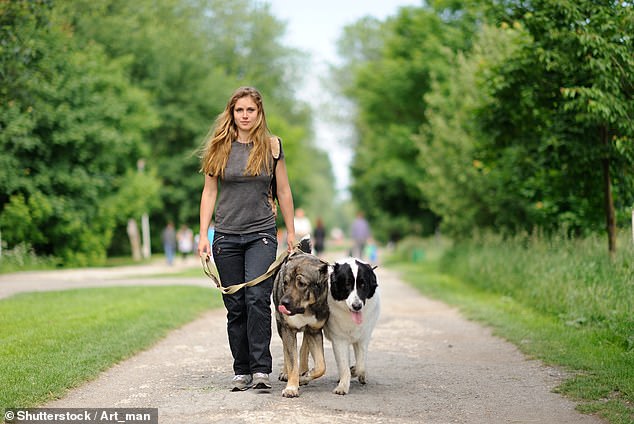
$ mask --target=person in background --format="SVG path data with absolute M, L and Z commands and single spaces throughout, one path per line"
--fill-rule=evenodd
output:
M 208 239 L 208 240 L 212 240 L 214 239 L 215 227 L 213 220 L 212 220 L 207 231 Z M 213 255 L 209 256 L 209 257 L 213 263 Z M 200 236 L 199 239 L 197 243 L 196 242 L 197 247 L 200 243 Z
M 310 236 L 312 231 L 312 226 L 310 220 L 305 215 L 305 211 L 301 208 L 297 208 L 295 211 L 294 223 L 296 235 L 298 241 L 306 236 Z
M 365 258 L 366 256 L 368 262 L 372 264 L 373 264 L 377 263 L 378 259 L 378 247 L 376 243 L 373 238 L 370 238 L 367 243 L 366 247 L 365 248 Z
M 215 230 L 215 226 L 212 220 L 207 231 L 208 238 L 209 240 L 213 240 Z
M 370 229 L 369 225 L 367 221 L 364 217 L 362 212 L 358 212 L 356 217 L 352 224 L 351 229 L 351 236 L 353 241 L 352 256 L 359 257 L 357 258 L 363 259 L 365 252 L 365 247 L 367 242 L 370 237 Z
M 325 244 L 326 232 L 322 218 L 317 218 L 316 225 L 313 234 L 314 250 L 316 255 L 319 256 L 324 253 L 325 248 Z
M 168 265 L 173 265 L 174 258 L 176 249 L 176 233 L 174 225 L 172 221 L 169 221 L 166 226 L 163 230 L 161 236 L 162 243 L 164 248 L 164 251 Z
M 192 253 L 194 245 L 194 240 L 193 231 L 186 225 L 183 223 L 176 234 L 177 241 L 179 253 L 182 255 L 183 260 L 186 260 L 188 255 Z
M 252 280 L 265 273 L 275 259 L 277 252 L 276 206 L 269 201 L 274 172 L 277 198 L 286 228 L 286 242 L 289 253 L 295 246 L 294 207 L 281 141 L 275 137 L 272 141 L 266 120 L 262 96 L 254 87 L 242 87 L 234 92 L 223 111 L 217 118 L 203 148 L 201 161 L 204 181 L 200 204 L 200 239 L 197 252 L 202 256 L 212 255 L 223 286 L 235 285 Z M 233 294 L 222 296 L 227 313 L 227 329 L 230 348 L 233 358 L 233 391 L 241 391 L 249 388 L 270 389 L 269 375 L 272 371 L 272 359 L 270 348 L 272 329 L 271 297 L 273 281 L 269 278 L 256 285 L 243 288 Z M 280 156 L 275 165 L 271 147 L 273 142 L 279 143 Z M 212 241 L 208 237 L 208 231 L 215 210 L 215 229 Z

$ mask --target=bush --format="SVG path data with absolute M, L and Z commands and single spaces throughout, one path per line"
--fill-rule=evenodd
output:
M 28 243 L 21 243 L 10 249 L 6 249 L 6 247 L 3 243 L 2 252 L 0 256 L 0 273 L 5 273 L 18 271 L 28 269 L 47 269 L 56 267 L 59 263 L 59 260 L 53 257 L 38 257 L 32 248 Z

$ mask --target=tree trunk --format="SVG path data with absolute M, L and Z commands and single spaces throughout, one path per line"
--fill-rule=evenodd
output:
M 135 261 L 139 261 L 142 259 L 141 246 L 139 231 L 137 223 L 133 218 L 128 220 L 127 230 L 128 236 L 130 241 L 132 256 Z
M 610 168 L 610 147 L 609 134 L 606 127 L 602 127 L 601 132 L 602 143 L 605 149 L 602 161 L 603 173 L 603 182 L 605 207 L 609 252 L 612 256 L 616 251 L 616 230 L 615 211 L 611 187 Z

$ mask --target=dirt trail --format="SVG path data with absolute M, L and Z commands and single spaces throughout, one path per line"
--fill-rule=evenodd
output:
M 280 395 L 284 385 L 276 379 L 282 363 L 281 342 L 274 329 L 272 352 L 274 357 L 273 388 L 269 391 L 230 392 L 231 360 L 226 335 L 224 310 L 216 310 L 173 332 L 152 347 L 102 373 L 97 379 L 71 391 L 63 398 L 43 406 L 52 407 L 159 407 L 159 423 L 258 423 L 263 422 L 314 423 L 498 423 L 590 424 L 604 422 L 595 417 L 580 414 L 574 410 L 574 403 L 552 392 L 562 377 L 558 371 L 526 358 L 512 345 L 491 335 L 491 331 L 461 317 L 455 309 L 422 296 L 401 281 L 395 273 L 379 267 L 378 272 L 382 298 L 382 314 L 371 342 L 368 363 L 368 384 L 363 386 L 353 381 L 349 395 L 341 396 L 331 393 L 338 380 L 330 343 L 326 342 L 327 371 L 325 376 L 301 388 L 301 397 L 287 400 Z M 79 273 L 67 273 L 66 277 L 46 278 L 46 274 L 31 273 L 30 277 L 23 273 L 19 279 L 9 276 L 0 277 L 0 297 L 24 290 L 66 288 L 82 285 Z M 112 274 L 102 269 L 102 274 L 92 274 L 92 285 L 179 284 L 210 285 L 207 279 L 142 278 L 120 271 L 113 280 Z M 210 288 L 210 296 L 220 296 L 219 292 Z
M 168 275 L 201 266 L 198 258 L 190 257 L 184 260 L 180 259 L 176 260 L 172 266 L 168 266 L 164 261 L 155 261 L 149 264 L 104 268 L 86 268 L 49 271 L 34 271 L 20 272 L 0 275 L 0 299 L 24 292 L 62 290 L 78 288 L 113 286 L 124 285 L 198 285 L 209 286 L 209 282 L 202 278 L 196 279 L 172 278 Z M 156 279 L 151 276 L 162 276 Z

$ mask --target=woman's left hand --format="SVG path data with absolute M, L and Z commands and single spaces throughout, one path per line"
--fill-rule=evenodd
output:
M 293 251 L 295 247 L 295 235 L 293 234 L 287 234 L 287 249 L 290 254 Z

